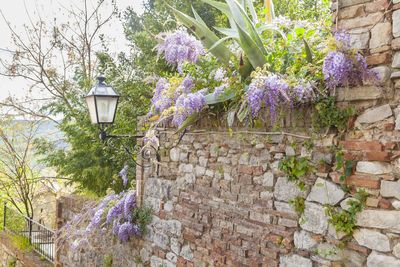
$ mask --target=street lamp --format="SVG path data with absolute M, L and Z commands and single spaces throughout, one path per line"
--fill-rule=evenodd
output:
M 119 98 L 120 97 L 112 87 L 105 84 L 105 77 L 99 76 L 97 79 L 97 83 L 89 92 L 85 98 L 89 111 L 90 117 L 92 124 L 98 124 L 103 134 L 105 126 L 113 124 L 115 119 Z
M 97 83 L 88 93 L 85 98 L 89 112 L 90 117 L 92 124 L 98 125 L 100 129 L 100 138 L 103 142 L 111 138 L 128 138 L 136 140 L 138 138 L 142 138 L 145 136 L 139 135 L 109 135 L 106 131 L 106 127 L 113 124 L 115 119 L 119 99 L 120 95 L 110 86 L 105 84 L 105 77 L 99 76 L 97 79 Z M 141 156 L 142 160 L 146 160 L 149 161 L 152 156 L 153 152 L 155 152 L 157 159 L 159 156 L 156 148 L 150 146 L 145 149 L 141 149 L 138 153 L 133 152 L 130 148 L 124 147 L 126 152 L 131 155 L 133 160 L 135 153 Z M 134 160 L 136 165 L 138 163 Z

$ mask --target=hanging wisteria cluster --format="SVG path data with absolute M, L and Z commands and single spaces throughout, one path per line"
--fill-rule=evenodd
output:
M 277 114 L 277 107 L 285 103 L 289 105 L 310 101 L 314 95 L 312 86 L 308 83 L 300 84 L 292 87 L 280 76 L 273 74 L 265 74 L 259 71 L 253 78 L 250 84 L 246 95 L 252 117 L 255 118 L 259 115 L 260 110 L 264 107 L 269 109 L 271 120 L 275 121 Z
M 175 126 L 181 126 L 185 119 L 192 114 L 196 112 L 200 112 L 206 104 L 205 99 L 205 94 L 207 93 L 207 89 L 205 89 L 195 92 L 193 90 L 195 86 L 194 79 L 188 74 L 184 79 L 175 77 L 168 80 L 164 78 L 160 78 L 156 86 L 156 91 L 152 99 L 152 107 L 149 115 L 159 114 L 163 115 L 163 118 L 170 117 L 172 122 Z
M 337 50 L 329 52 L 326 57 L 323 66 L 323 72 L 327 88 L 332 89 L 341 86 L 353 86 L 362 84 L 366 81 L 373 82 L 378 78 L 376 74 L 368 68 L 365 57 L 357 51 L 356 53 L 351 49 L 350 40 L 350 35 L 345 32 L 338 32 L 334 35 L 336 42 Z
M 71 220 L 57 233 L 57 244 L 60 248 L 68 241 L 72 241 L 71 248 L 73 250 L 84 249 L 92 245 L 92 236 L 100 234 L 105 234 L 110 230 L 122 242 L 127 242 L 134 237 L 141 237 L 146 231 L 146 227 L 151 221 L 151 209 L 144 207 L 137 207 L 136 200 L 136 193 L 134 189 L 128 191 L 124 191 L 118 194 L 112 193 L 108 195 L 104 198 L 96 205 L 89 203 L 82 207 L 82 212 Z M 86 228 L 81 228 L 86 224 Z
M 113 194 L 103 199 L 95 209 L 94 215 L 86 230 L 89 232 L 95 229 L 100 229 L 112 227 L 113 234 L 117 236 L 121 241 L 126 242 L 133 236 L 140 236 L 141 232 L 138 223 L 135 219 L 134 213 L 136 206 L 136 196 L 135 190 L 118 194 Z
M 205 50 L 201 42 L 194 37 L 188 34 L 186 30 L 178 30 L 168 35 L 165 39 L 164 42 L 156 47 L 159 55 L 163 54 L 166 61 L 171 65 L 178 68 L 177 69 L 180 73 L 182 70 L 182 64 L 186 62 L 196 63 L 201 55 L 205 55 Z

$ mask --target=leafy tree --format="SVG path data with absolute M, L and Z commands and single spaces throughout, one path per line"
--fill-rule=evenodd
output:
M 60 146 L 57 142 L 52 142 L 44 138 L 36 141 L 39 153 L 45 155 L 44 161 L 48 166 L 56 168 L 59 176 L 71 179 L 80 189 L 93 191 L 99 195 L 104 195 L 109 187 L 117 191 L 122 190 L 122 183 L 117 174 L 126 162 L 131 162 L 123 147 L 135 147 L 135 139 L 117 140 L 109 140 L 106 144 L 98 139 L 98 130 L 90 122 L 83 98 L 93 84 L 94 77 L 99 73 L 105 73 L 108 82 L 122 95 L 115 124 L 106 130 L 111 133 L 135 134 L 137 130 L 137 117 L 147 113 L 153 87 L 145 78 L 154 73 L 167 73 L 173 70 L 163 60 L 159 60 L 154 49 L 161 32 L 174 29 L 176 25 L 165 3 L 190 10 L 189 2 L 183 3 L 177 0 L 170 1 L 150 0 L 146 5 L 144 14 L 138 15 L 131 10 L 127 10 L 122 17 L 125 28 L 126 37 L 130 41 L 131 53 L 127 54 L 121 53 L 114 59 L 108 49 L 107 37 L 100 34 L 102 27 L 118 14 L 115 4 L 107 5 L 106 1 L 102 0 L 91 9 L 86 0 L 80 6 L 63 9 L 69 17 L 68 23 L 55 20 L 54 24 L 48 25 L 41 19 L 26 26 L 24 35 L 18 33 L 10 26 L 14 42 L 15 55 L 11 61 L 1 60 L 2 69 L 0 74 L 12 77 L 21 77 L 31 82 L 33 86 L 51 96 L 38 99 L 29 98 L 22 101 L 11 98 L 0 104 L 12 108 L 22 113 L 41 117 L 55 121 L 63 134 L 67 147 Z M 214 13 L 210 12 L 200 1 L 191 1 L 196 6 L 200 7 L 209 24 L 214 24 Z M 34 109 L 25 103 L 39 102 L 39 109 Z M 134 177 L 134 168 L 130 168 L 130 176 Z M 63 64 L 58 64 L 56 57 L 62 59 Z M 96 47 L 96 43 L 101 41 L 102 47 Z
M 40 177 L 38 165 L 34 160 L 34 151 L 33 142 L 39 126 L 39 122 L 35 121 L 31 122 L 27 121 L 23 122 L 13 122 L 7 119 L 1 119 L 0 124 L 0 198 L 9 203 L 20 212 L 31 218 L 33 217 L 33 207 L 32 205 L 35 194 L 35 190 L 38 188 L 39 184 L 44 178 Z

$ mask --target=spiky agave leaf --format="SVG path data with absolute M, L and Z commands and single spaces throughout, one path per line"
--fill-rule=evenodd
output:
M 204 21 L 199 21 L 183 13 L 168 5 L 168 6 L 173 12 L 177 19 L 193 32 L 201 41 L 208 50 L 212 46 L 220 40 L 217 35 L 213 32 L 205 25 Z M 221 43 L 218 47 L 216 47 L 210 52 L 220 60 L 226 65 L 228 65 L 232 54 L 226 46 Z M 195 15 L 199 17 L 197 13 Z
M 243 31 L 248 35 L 249 35 L 258 48 L 258 50 L 256 50 L 261 52 L 260 56 L 267 56 L 267 51 L 266 51 L 262 41 L 255 27 L 255 26 L 246 13 L 246 12 L 243 8 L 237 1 L 238 0 L 226 0 L 227 3 L 230 9 L 238 28 L 242 28 L 237 30 L 239 33 L 241 29 Z M 245 50 L 243 46 L 242 48 L 244 50 Z M 254 64 L 253 67 L 255 67 Z

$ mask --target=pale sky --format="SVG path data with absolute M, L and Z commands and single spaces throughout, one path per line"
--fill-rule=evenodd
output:
M 42 18 L 47 18 L 48 22 L 51 23 L 53 18 L 57 16 L 57 21 L 61 23 L 68 18 L 62 16 L 59 11 L 60 3 L 67 7 L 72 4 L 81 5 L 84 0 L 13 0 L 11 1 L 1 1 L 0 9 L 15 28 L 17 32 L 21 32 L 23 24 L 28 24 L 29 19 L 25 11 L 25 5 L 30 12 L 30 15 L 33 20 L 35 19 L 35 13 L 39 12 Z M 0 76 L 0 101 L 10 95 L 21 97 L 28 93 L 28 86 L 26 81 L 19 79 L 11 79 Z M 126 47 L 127 42 L 124 37 L 122 26 L 118 19 L 115 19 L 104 27 L 103 33 L 115 40 L 110 48 L 112 52 L 126 51 Z M 1 36 L 0 40 L 0 57 L 9 57 L 11 54 L 2 50 L 1 49 L 11 49 L 12 51 L 11 35 L 3 19 L 0 17 L 0 32 Z M 143 0 L 116 0 L 118 7 L 120 11 L 124 10 L 129 6 L 130 6 L 139 13 L 143 11 Z M 98 0 L 90 0 L 96 2 Z

